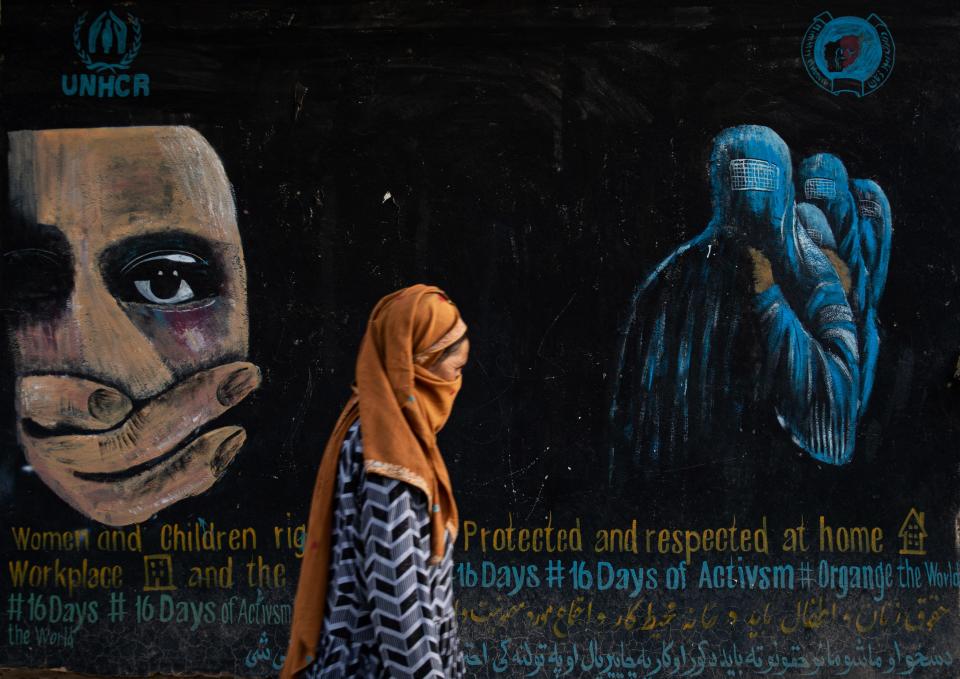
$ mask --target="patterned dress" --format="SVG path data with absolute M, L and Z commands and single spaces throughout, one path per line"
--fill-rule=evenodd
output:
M 459 646 L 452 594 L 452 539 L 448 532 L 445 556 L 438 566 L 429 566 L 431 525 L 426 498 L 419 489 L 397 480 L 365 472 L 361 431 L 358 421 L 350 428 L 341 449 L 337 474 L 330 574 L 323 628 L 315 659 L 303 674 L 308 678 L 457 678 L 465 676 L 463 656 Z

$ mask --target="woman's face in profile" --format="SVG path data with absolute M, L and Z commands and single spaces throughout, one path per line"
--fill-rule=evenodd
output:
M 462 371 L 468 360 L 469 355 L 470 343 L 468 338 L 464 338 L 463 340 L 458 342 L 452 347 L 450 352 L 441 357 L 429 370 L 441 379 L 448 381 L 452 381 L 461 376 Z

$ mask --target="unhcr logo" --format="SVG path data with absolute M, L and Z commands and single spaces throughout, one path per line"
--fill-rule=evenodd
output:
M 89 72 L 83 73 L 63 74 L 61 81 L 62 93 L 68 96 L 111 97 L 148 96 L 150 92 L 149 74 L 128 72 L 140 51 L 142 43 L 142 28 L 139 19 L 128 13 L 125 21 L 110 9 L 101 13 L 87 26 L 87 11 L 80 15 L 73 27 L 73 45 L 79 59 Z

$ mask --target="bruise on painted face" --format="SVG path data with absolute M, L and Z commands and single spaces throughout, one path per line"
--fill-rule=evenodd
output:
M 218 157 L 199 133 L 186 127 L 135 127 L 14 132 L 10 136 L 11 230 L 4 245 L 3 292 L 15 314 L 9 337 L 18 375 L 53 373 L 81 375 L 116 387 L 138 400 L 150 397 L 197 370 L 246 357 L 248 348 L 245 268 L 230 186 Z

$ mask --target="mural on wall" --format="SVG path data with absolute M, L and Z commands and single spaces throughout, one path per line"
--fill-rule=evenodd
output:
M 453 610 L 467 676 L 478 677 L 956 677 L 960 648 L 959 314 L 960 242 L 955 233 L 960 97 L 960 9 L 945 0 L 912 7 L 883 2 L 856 16 L 822 5 L 623 3 L 608 7 L 381 2 L 335 5 L 219 2 L 47 3 L 9 0 L 0 18 L 0 464 L 0 668 L 70 670 L 100 676 L 195 675 L 276 676 L 285 663 L 300 569 L 311 548 L 306 523 L 323 448 L 355 381 L 357 349 L 376 301 L 398 289 L 429 282 L 447 291 L 470 325 L 470 354 L 456 408 L 437 437 L 460 515 L 451 568 Z
M 618 446 L 639 465 L 687 459 L 686 451 L 719 434 L 772 425 L 772 414 L 796 445 L 817 460 L 834 465 L 848 464 L 854 453 L 857 423 L 868 403 L 879 351 L 878 309 L 889 263 L 892 223 L 889 202 L 875 181 L 849 180 L 841 160 L 829 154 L 814 155 L 801 163 L 798 177 L 806 202 L 796 202 L 790 152 L 784 141 L 769 128 L 742 125 L 722 132 L 714 141 L 709 164 L 712 217 L 704 232 L 676 249 L 639 284 L 633 294 L 613 379 L 610 474 L 614 472 Z
M 17 304 L 8 333 L 17 379 L 15 391 L 18 438 L 28 463 L 59 497 L 96 522 L 120 526 L 140 522 L 184 498 L 201 493 L 217 481 L 245 442 L 245 431 L 237 426 L 206 427 L 258 387 L 259 369 L 249 362 L 245 267 L 230 187 L 220 161 L 201 135 L 186 127 L 141 127 L 11 132 L 9 166 L 12 215 L 4 261 L 6 294 Z

